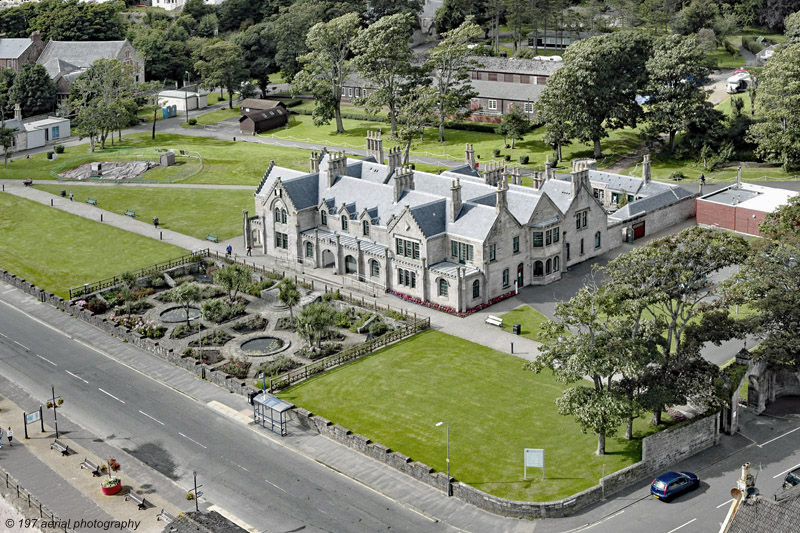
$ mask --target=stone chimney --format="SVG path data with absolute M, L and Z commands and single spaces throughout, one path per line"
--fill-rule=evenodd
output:
M 486 184 L 490 185 L 495 186 L 501 178 L 503 174 L 504 170 L 500 163 L 496 162 L 489 162 L 484 167 L 483 176 Z
M 384 154 L 382 136 L 382 132 L 380 129 L 373 131 L 367 130 L 366 147 L 366 153 L 367 157 L 372 156 L 376 159 L 378 163 L 383 164 L 384 160 Z
M 387 159 L 388 167 L 388 174 L 391 174 L 393 170 L 401 166 L 402 159 L 401 148 L 397 146 L 393 148 L 390 148 L 388 152 L 388 161 Z
M 651 180 L 651 168 L 650 155 L 646 153 L 643 157 L 642 168 L 642 177 L 645 183 L 649 183 Z
M 470 167 L 474 169 L 476 165 L 475 162 L 475 155 L 474 151 L 473 144 L 469 143 L 466 143 L 465 154 L 465 162 L 470 165 Z
M 551 166 L 549 154 L 547 156 L 546 154 L 546 159 L 544 167 L 544 181 L 546 181 L 552 178 L 552 166 Z
M 504 171 L 505 177 L 507 182 L 517 185 L 521 185 L 521 169 L 517 167 L 504 167 Z
M 539 190 L 542 186 L 545 180 L 545 176 L 544 172 L 540 171 L 533 171 L 533 177 L 532 175 L 534 189 Z
M 737 168 L 736 186 L 737 190 L 741 188 L 741 166 L 740 164 Z M 15 117 L 16 115 L 16 106 L 15 108 Z
M 393 178 L 394 182 L 393 197 L 393 202 L 398 202 L 404 190 L 414 190 L 414 173 L 410 166 L 402 166 L 395 170 Z
M 309 161 L 310 174 L 319 173 L 319 152 L 312 151 L 310 156 Z
M 578 193 L 583 182 L 588 181 L 588 165 L 584 162 L 576 162 L 572 164 L 571 181 L 571 196 L 574 198 Z
M 754 478 L 750 472 L 750 468 L 751 464 L 748 462 L 741 465 L 741 477 L 737 481 L 737 488 L 743 495 L 747 495 L 747 490 L 755 486 L 755 482 Z
M 328 165 L 328 187 L 331 187 L 335 181 L 337 175 L 346 175 L 346 155 L 342 152 L 334 152 L 329 154 Z
M 462 204 L 460 178 L 456 178 L 458 179 L 451 181 L 451 197 L 452 209 L 450 217 L 451 222 L 456 220 L 460 212 Z
M 507 197 L 508 185 L 505 178 L 501 178 L 497 183 L 496 196 L 496 213 L 499 214 L 504 210 L 507 210 Z
M 21 124 L 22 120 L 22 114 L 21 105 L 17 102 L 14 107 L 14 119 L 20 122 Z

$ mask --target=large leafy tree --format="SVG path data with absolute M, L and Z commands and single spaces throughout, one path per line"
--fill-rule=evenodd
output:
M 432 123 L 434 119 L 432 111 L 436 98 L 436 92 L 431 86 L 423 82 L 413 86 L 401 94 L 398 101 L 398 128 L 396 134 L 397 139 L 403 144 L 404 150 L 403 164 L 408 164 L 411 144 L 419 136 L 424 135 L 424 128 Z
M 195 56 L 195 68 L 202 78 L 202 85 L 208 88 L 223 87 L 227 89 L 229 108 L 233 108 L 233 95 L 243 81 L 247 80 L 249 75 L 243 59 L 241 48 L 233 42 L 214 39 L 207 43 L 199 49 Z
M 562 161 L 562 147 L 569 144 L 576 135 L 574 125 L 570 120 L 571 116 L 566 111 L 571 104 L 572 92 L 570 91 L 572 80 L 572 76 L 551 76 L 548 81 L 548 89 L 543 92 L 539 100 L 535 104 L 538 120 L 545 125 L 543 141 L 554 149 L 556 161 Z
M 23 115 L 28 116 L 46 112 L 53 110 L 56 97 L 56 87 L 43 65 L 37 64 L 30 64 L 23 66 L 15 78 L 9 96 L 12 101 L 21 105 Z
M 565 50 L 564 66 L 551 76 L 542 98 L 551 103 L 546 114 L 558 123 L 571 125 L 571 132 L 582 142 L 593 142 L 595 158 L 602 157 L 601 140 L 608 135 L 608 130 L 636 126 L 643 112 L 634 99 L 644 89 L 647 79 L 646 62 L 650 55 L 651 39 L 643 33 L 632 31 L 621 31 L 578 41 Z M 551 96 L 547 93 L 566 89 L 570 97 Z
M 197 283 L 185 283 L 173 289 L 171 294 L 172 300 L 180 305 L 184 308 L 186 319 L 186 324 L 188 328 L 191 325 L 189 312 L 191 305 L 200 302 L 202 298 L 202 289 Z
M 469 44 L 481 34 L 481 28 L 474 23 L 470 16 L 458 27 L 443 34 L 443 38 L 430 52 L 426 65 L 427 70 L 431 73 L 433 80 L 433 86 L 436 91 L 436 107 L 439 132 L 439 142 L 445 142 L 445 121 L 450 116 L 464 116 L 470 113 L 470 103 L 472 98 L 477 95 L 469 83 L 468 71 L 475 65 L 475 61 L 471 58 Z
M 278 70 L 275 59 L 276 52 L 275 45 L 271 37 L 273 30 L 271 23 L 261 23 L 249 27 L 243 32 L 237 35 L 234 40 L 242 49 L 244 59 L 252 77 L 258 84 L 263 96 L 267 94 L 270 74 Z
M 711 28 L 719 15 L 719 5 L 713 0 L 693 0 L 678 12 L 673 22 L 673 30 L 683 35 L 689 35 L 694 34 L 702 28 Z
M 147 79 L 163 81 L 178 81 L 184 79 L 186 71 L 193 72 L 193 64 L 187 43 L 190 34 L 179 24 L 175 24 L 166 30 L 159 28 L 141 26 L 131 32 L 132 44 L 145 59 L 145 75 Z
M 513 105 L 509 113 L 504 114 L 501 119 L 501 122 L 497 129 L 497 133 L 503 136 L 504 140 L 511 138 L 511 149 L 514 149 L 516 140 L 521 140 L 532 128 L 531 122 L 521 108 L 517 105 Z
M 370 81 L 370 91 L 360 102 L 369 109 L 381 109 L 384 105 L 388 108 L 392 134 L 397 131 L 397 110 L 399 94 L 398 90 L 400 85 L 410 73 L 412 54 L 409 44 L 415 20 L 411 14 L 394 14 L 382 18 L 373 24 L 361 30 L 353 43 L 353 51 L 356 55 L 353 60 L 354 66 L 364 78 Z
M 24 38 L 30 36 L 32 23 L 36 16 L 41 4 L 33 2 L 25 2 L 20 5 L 14 7 L 10 7 L 0 10 L 0 33 L 9 38 Z
M 779 48 L 763 69 L 759 78 L 758 93 L 759 104 L 756 113 L 757 123 L 751 126 L 748 132 L 748 140 L 755 143 L 757 155 L 765 159 L 779 159 L 786 169 L 797 167 L 800 163 L 800 43 Z
M 648 78 L 647 93 L 650 98 L 647 104 L 646 119 L 657 132 L 669 134 L 668 146 L 671 152 L 675 147 L 676 133 L 686 129 L 698 114 L 698 109 L 706 105 L 706 97 L 703 87 L 704 82 L 708 74 L 708 70 L 704 63 L 705 56 L 696 38 L 676 35 L 669 35 L 658 40 L 655 45 L 652 57 L 646 63 Z
M 83 3 L 76 0 L 47 0 L 41 2 L 36 11 L 36 16 L 30 23 L 29 29 L 40 31 L 44 40 L 70 41 L 98 41 L 117 40 L 123 38 L 124 30 L 119 14 L 120 6 L 115 3 L 103 3 L 99 4 Z
M 764 220 L 759 227 L 761 233 L 766 237 L 780 242 L 784 244 L 789 244 L 800 249 L 800 195 L 790 198 L 788 203 L 779 207 L 778 209 L 766 215 Z
M 321 348 L 321 341 L 328 336 L 329 331 L 335 320 L 335 310 L 328 304 L 324 302 L 315 302 L 304 307 L 298 315 L 297 320 L 297 330 L 302 337 L 308 340 L 310 346 L 316 344 L 317 348 Z
M 422 10 L 423 4 L 423 0 L 368 0 L 363 16 L 366 22 L 371 24 L 385 17 L 398 14 L 410 15 L 416 25 L 416 15 Z
M 789 43 L 792 44 L 800 43 L 800 11 L 798 11 L 786 17 L 784 22 L 785 28 L 785 35 Z
M 13 116 L 14 101 L 10 98 L 11 90 L 13 86 L 16 74 L 11 68 L 2 68 L 0 71 L 0 118 L 4 118 L 7 116 Z
M 316 99 L 313 115 L 315 125 L 326 124 L 335 119 L 337 133 L 345 133 L 341 115 L 341 89 L 346 79 L 355 69 L 351 61 L 352 45 L 359 31 L 359 14 L 349 13 L 328 22 L 315 24 L 309 31 L 306 39 L 309 53 L 300 58 L 303 64 L 303 69 L 295 78 L 294 90 L 299 92 L 310 91 Z

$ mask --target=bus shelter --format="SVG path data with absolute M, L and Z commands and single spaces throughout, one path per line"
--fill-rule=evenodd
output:
M 286 412 L 295 407 L 293 404 L 286 402 L 268 394 L 262 392 L 253 398 L 254 420 L 257 424 L 283 436 L 287 435 L 286 425 L 287 417 Z

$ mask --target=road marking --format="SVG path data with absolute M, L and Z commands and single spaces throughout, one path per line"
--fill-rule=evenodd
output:
M 674 529 L 668 532 L 668 533 L 672 533 L 696 521 L 696 518 L 693 518 L 693 519 Z
M 5 337 L 3 338 L 8 338 L 6 335 L 0 332 L 0 336 Z M 7 290 L 6 292 L 8 292 Z
M 800 464 L 798 464 L 782 472 L 775 476 L 773 476 L 773 479 L 780 477 L 789 472 L 799 467 L 800 467 Z
M 68 370 L 65 370 L 65 372 L 78 379 L 82 381 L 87 384 L 89 383 L 89 382 L 77 375 L 73 373 Z
M 592 523 L 588 523 L 582 526 L 569 530 L 563 533 L 575 533 L 593 528 L 593 527 L 613 518 L 624 513 L 626 510 L 622 509 L 616 512 L 615 512 L 596 522 Z
M 733 499 L 729 499 L 729 500 L 715 507 L 718 509 L 728 504 L 733 501 Z
M 30 351 L 30 349 L 24 345 L 15 340 L 13 340 L 13 342 L 21 347 L 27 351 Z
M 179 435 L 180 435 L 196 444 L 204 449 L 207 449 L 207 447 L 201 444 L 195 440 L 180 432 L 179 431 Z
M 255 528 L 224 509 L 215 505 L 211 505 L 208 509 L 210 511 L 216 511 L 233 522 L 249 532 L 256 533 L 258 530 Z
M 249 472 L 249 470 L 242 466 L 237 463 L 233 462 L 233 461 L 226 457 L 221 455 L 220 457 L 224 459 L 232 464 L 245 471 Z
M 800 427 L 798 427 L 774 438 L 759 445 L 757 446 L 760 448 L 772 442 L 797 431 L 800 430 Z
M 42 356 L 38 354 L 35 354 L 37 357 L 47 362 L 52 365 L 57 367 L 58 366 L 57 364 Z
M 268 480 L 265 480 L 265 482 L 276 488 L 281 491 L 288 494 L 287 491 L 277 485 L 273 483 Z
M 108 392 L 101 388 L 98 388 L 98 391 L 99 390 L 105 394 L 122 403 L 125 404 L 126 402 Z
M 139 409 L 139 413 L 140 413 L 158 423 L 162 425 L 162 426 L 165 425 L 164 423 L 160 421 L 148 414 L 140 410 Z

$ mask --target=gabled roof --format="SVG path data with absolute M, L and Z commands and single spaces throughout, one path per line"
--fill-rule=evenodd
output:
M 254 111 L 247 113 L 239 118 L 239 122 L 248 119 L 252 120 L 256 124 L 274 119 L 274 118 L 286 115 L 286 111 L 281 107 L 277 107 L 277 108 L 265 110 Z
M 416 206 L 410 209 L 411 214 L 417 222 L 425 237 L 431 237 L 445 232 L 447 225 L 447 204 L 446 199 L 442 198 L 429 203 Z
M 790 490 L 794 493 L 783 499 L 773 500 L 761 495 L 750 496 L 741 502 L 731 522 L 727 533 L 769 533 L 797 531 L 800 523 L 800 493 L 794 489 Z
M 117 59 L 125 45 L 129 44 L 127 40 L 115 41 L 54 41 L 50 40 L 47 44 L 36 63 L 45 65 L 52 60 L 57 59 L 61 60 L 81 68 L 88 68 L 99 59 Z
M 82 68 L 65 60 L 57 58 L 52 59 L 45 62 L 38 61 L 38 63 L 42 64 L 50 77 L 54 79 L 60 74 L 64 74 L 82 70 Z
M 249 108 L 257 110 L 261 110 L 272 109 L 276 107 L 283 107 L 284 105 L 282 102 L 274 100 L 258 99 L 252 98 L 248 98 L 241 101 L 240 108 Z
M 34 42 L 29 38 L 0 38 L 0 59 L 18 59 L 28 48 Z
M 511 73 L 515 73 L 527 75 L 532 75 L 549 76 L 563 66 L 563 62 L 513 58 L 491 57 L 473 57 L 473 59 L 482 65 L 471 69 L 482 71 Z
M 469 82 L 480 97 L 534 102 L 539 100 L 542 93 L 546 89 L 546 85 L 528 84 L 499 81 L 475 80 L 471 79 Z

